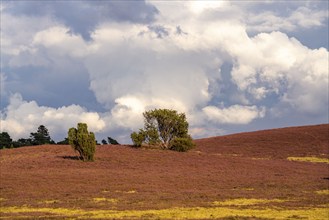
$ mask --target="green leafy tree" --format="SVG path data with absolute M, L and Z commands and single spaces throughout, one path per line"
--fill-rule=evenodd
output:
M 79 153 L 80 157 L 83 161 L 94 161 L 94 156 L 96 148 L 96 143 L 95 136 L 93 132 L 88 132 L 87 125 L 88 124 L 82 123 L 78 123 L 77 128 L 70 128 L 68 132 L 68 137 L 69 143 L 72 147 L 73 149 Z
M 7 133 L 9 132 L 1 132 L 0 135 L 0 149 L 6 148 L 10 148 L 11 147 L 13 143 L 11 138 L 9 134 Z
M 37 130 L 37 132 L 33 133 L 30 134 L 30 137 L 32 145 L 38 145 L 49 144 L 53 144 L 55 143 L 51 138 L 49 134 L 48 130 L 44 125 L 40 125 Z
M 163 109 L 154 109 L 143 113 L 144 119 L 144 129 L 140 129 L 138 133 L 134 131 L 131 135 L 132 140 L 135 146 L 141 146 L 143 143 L 151 145 L 159 145 L 164 149 L 168 149 L 182 151 L 186 151 L 192 148 L 194 145 L 191 137 L 188 133 L 188 123 L 186 117 L 184 113 L 179 113 L 175 110 Z M 179 146 L 183 144 L 187 146 L 180 148 Z

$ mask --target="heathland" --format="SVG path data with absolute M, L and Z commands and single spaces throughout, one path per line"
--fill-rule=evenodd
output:
M 329 124 L 320 125 L 284 128 L 229 135 L 195 140 L 196 148 L 185 153 L 155 149 L 134 148 L 121 145 L 106 145 L 96 146 L 95 162 L 81 162 L 69 145 L 47 145 L 0 150 L 0 219 L 141 219 L 329 219 Z

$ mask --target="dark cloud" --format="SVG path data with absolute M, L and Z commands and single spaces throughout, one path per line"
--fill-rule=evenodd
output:
M 148 28 L 150 31 L 156 34 L 157 38 L 163 38 L 168 36 L 169 34 L 168 30 L 164 27 L 160 25 L 149 25 Z
M 103 111 L 102 106 L 97 101 L 92 91 L 89 90 L 89 75 L 83 64 L 79 61 L 68 57 L 62 58 L 51 59 L 52 65 L 42 66 L 29 65 L 17 66 L 8 68 L 8 67 L 2 69 L 6 75 L 6 92 L 9 94 L 19 93 L 23 95 L 24 99 L 28 101 L 36 99 L 41 106 L 45 106 L 57 108 L 63 106 L 68 106 L 72 104 L 77 104 L 84 107 L 89 110 Z M 2 97 L 2 108 L 9 104 L 9 97 Z M 46 53 L 39 52 L 46 57 Z
M 183 31 L 181 27 L 180 26 L 176 26 L 176 34 L 181 35 L 187 35 L 188 33 Z
M 108 21 L 139 23 L 150 23 L 155 19 L 155 15 L 158 14 L 158 9 L 142 0 L 134 1 L 106 1 L 96 0 L 94 1 L 14 1 L 6 2 L 5 12 L 15 15 L 40 16 L 47 16 L 49 15 L 58 21 L 63 23 L 69 27 L 71 32 L 80 34 L 85 40 L 90 40 L 90 35 L 93 31 L 100 23 Z

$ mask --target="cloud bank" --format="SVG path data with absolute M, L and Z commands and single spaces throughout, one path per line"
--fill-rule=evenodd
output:
M 164 2 L 160 1 L 136 2 L 136 9 L 133 14 L 128 14 L 134 7 L 125 3 L 102 2 L 95 4 L 85 0 L 81 6 L 77 2 L 62 3 L 50 2 L 45 4 L 39 3 L 34 7 L 45 9 L 35 15 L 30 14 L 35 10 L 21 2 L 4 5 L 2 18 L 3 22 L 1 74 L 2 80 L 1 99 L 8 104 L 1 107 L 1 129 L 9 132 L 14 138 L 21 137 L 36 129 L 39 124 L 44 124 L 57 139 L 63 139 L 68 128 L 80 121 L 88 122 L 90 130 L 95 131 L 99 138 L 113 135 L 123 142 L 129 142 L 130 132 L 143 126 L 142 112 L 154 108 L 171 108 L 187 114 L 192 135 L 197 138 L 251 129 L 257 129 L 308 123 L 326 123 L 328 118 L 328 49 L 324 47 L 312 49 L 293 36 L 294 31 L 328 28 L 326 11 L 320 7 L 311 7 L 302 3 L 287 4 L 288 11 L 266 9 L 268 5 L 264 3 L 247 3 L 220 1 Z M 85 19 L 82 15 L 98 12 L 98 16 L 82 25 Z M 275 3 L 269 3 L 274 9 L 285 7 Z M 69 10 L 74 12 L 72 17 L 66 16 Z M 257 19 L 257 14 L 263 14 L 262 19 Z
M 148 23 L 154 20 L 154 18 L 158 11 L 154 6 L 143 1 L 109 1 L 95 0 L 93 1 L 69 1 L 65 2 L 59 1 L 47 1 L 43 2 L 39 1 L 22 1 L 6 3 L 3 11 L 16 16 L 38 17 L 49 18 L 61 23 L 68 27 L 70 32 L 75 34 L 79 34 L 86 40 L 90 40 L 90 35 L 98 25 L 109 20 L 119 22 Z
M 6 119 L 1 121 L 1 126 L 10 132 L 15 139 L 23 137 L 28 137 L 30 133 L 37 129 L 36 125 L 44 125 L 48 128 L 50 133 L 59 134 L 58 139 L 62 136 L 66 137 L 65 131 L 71 127 L 76 127 L 77 123 L 82 121 L 88 124 L 89 128 L 94 131 L 97 132 L 101 131 L 105 126 L 105 122 L 101 119 L 99 114 L 95 112 L 88 112 L 83 108 L 77 105 L 64 106 L 59 108 L 53 108 L 44 106 L 40 106 L 34 101 L 24 101 L 20 94 L 13 94 L 10 99 L 10 103 L 0 117 Z

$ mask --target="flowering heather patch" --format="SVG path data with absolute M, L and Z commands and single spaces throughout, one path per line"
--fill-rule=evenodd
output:
M 22 218 L 33 219 L 37 218 L 110 219 L 199 219 L 238 218 L 293 219 L 328 219 L 329 208 L 328 187 L 328 163 L 297 162 L 286 159 L 290 157 L 306 157 L 310 155 L 317 158 L 328 158 L 328 125 L 313 126 L 281 129 L 239 134 L 196 140 L 196 148 L 185 153 L 155 149 L 138 149 L 127 146 L 97 146 L 94 163 L 85 163 L 74 158 L 74 153 L 68 145 L 48 145 L 0 150 L 0 218 Z

